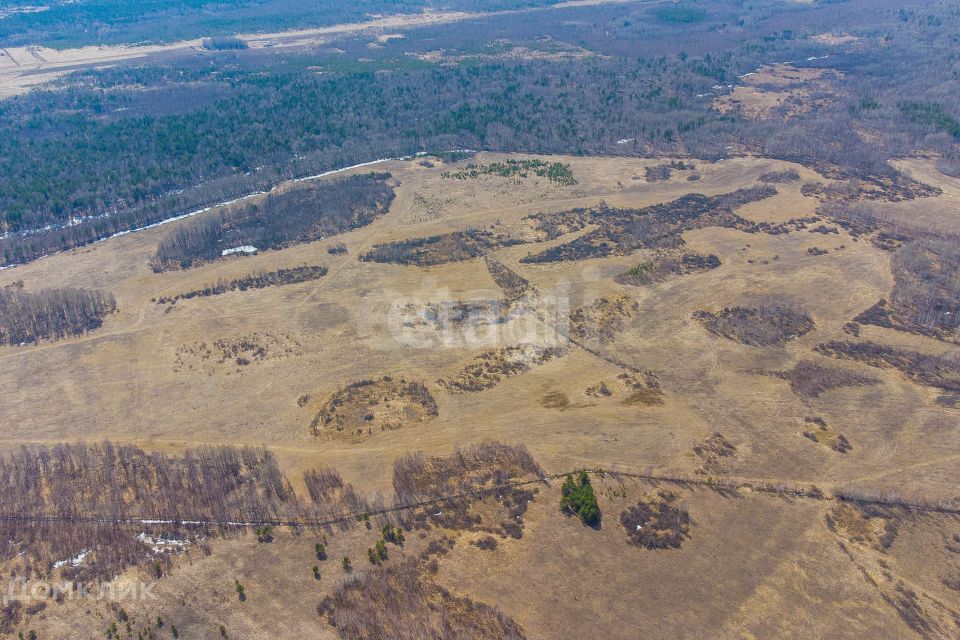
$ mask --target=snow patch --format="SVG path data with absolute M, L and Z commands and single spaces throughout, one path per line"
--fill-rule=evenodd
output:
M 258 251 L 257 247 L 249 245 L 243 245 L 236 247 L 232 248 L 223 250 L 221 254 L 223 256 L 239 253 L 246 254 L 252 254 Z
M 53 566 L 56 569 L 64 566 L 69 565 L 73 567 L 77 567 L 83 563 L 90 553 L 90 550 L 85 550 L 72 559 L 67 560 L 63 560 L 55 562 Z

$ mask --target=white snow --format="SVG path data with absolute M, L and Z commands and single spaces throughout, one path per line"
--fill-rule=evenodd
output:
M 54 568 L 59 568 L 68 564 L 73 567 L 78 566 L 83 563 L 86 558 L 89 554 L 91 550 L 85 550 L 78 555 L 74 558 L 69 560 L 64 560 L 58 561 L 53 564 Z
M 149 535 L 145 532 L 141 532 L 136 539 L 150 546 L 153 552 L 158 553 L 166 549 L 174 548 L 181 549 L 191 544 L 192 541 L 173 538 L 155 538 Z
M 257 247 L 249 245 L 244 245 L 232 248 L 223 250 L 221 255 L 225 256 L 237 253 L 252 254 L 258 251 Z

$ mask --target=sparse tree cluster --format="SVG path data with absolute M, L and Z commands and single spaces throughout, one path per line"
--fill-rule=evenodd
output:
M 112 294 L 94 290 L 76 289 L 48 289 L 34 293 L 15 288 L 0 289 L 0 343 L 13 345 L 35 342 L 44 339 L 56 339 L 81 334 L 100 327 L 105 317 L 117 309 L 116 300 Z
M 212 51 L 221 51 L 240 50 L 248 48 L 247 42 L 240 38 L 232 36 L 217 36 L 204 39 L 202 43 L 203 48 Z
M 488 164 L 468 164 L 465 168 L 450 172 L 443 172 L 442 177 L 463 180 L 474 179 L 484 175 L 494 175 L 502 177 L 514 177 L 525 178 L 532 174 L 536 176 L 548 178 L 551 182 L 563 186 L 571 186 L 577 184 L 569 165 L 558 162 L 551 163 L 535 159 L 509 159 L 502 162 L 495 162 Z
M 394 462 L 393 475 L 393 486 L 397 498 L 404 502 L 415 502 L 443 496 L 480 490 L 485 486 L 500 485 L 511 479 L 526 477 L 539 477 L 544 473 L 524 445 L 511 446 L 493 441 L 486 441 L 480 444 L 457 449 L 453 455 L 428 457 L 419 452 L 401 457 Z
M 843 341 L 831 341 L 817 346 L 816 350 L 821 354 L 843 359 L 855 360 L 879 368 L 895 368 L 912 380 L 919 384 L 941 389 L 944 393 L 940 401 L 952 405 L 960 401 L 960 358 L 948 355 L 939 356 L 922 353 L 914 350 L 881 344 L 870 341 L 855 342 Z
M 656 494 L 623 511 L 620 516 L 620 522 L 624 529 L 631 544 L 649 549 L 657 549 L 680 548 L 689 531 L 690 519 L 685 504 L 677 504 L 678 496 L 672 492 L 661 491 Z
M 391 566 L 375 567 L 355 579 L 344 581 L 317 606 L 318 614 L 333 626 L 343 640 L 362 640 L 370 638 L 392 638 L 398 640 L 482 638 L 493 640 L 523 640 L 526 636 L 519 625 L 496 608 L 464 597 L 454 595 L 435 583 L 429 574 L 414 560 L 408 560 Z
M 877 378 L 849 369 L 832 366 L 827 366 L 807 360 L 801 360 L 791 370 L 776 374 L 790 383 L 791 390 L 801 398 L 814 398 L 827 391 L 840 388 L 873 385 L 879 382 Z
M 156 304 L 166 304 L 195 298 L 219 295 L 237 290 L 241 291 L 301 283 L 321 278 L 328 273 L 328 268 L 324 265 L 317 265 L 309 266 L 303 266 L 269 272 L 259 271 L 255 273 L 228 281 L 222 278 L 212 285 L 196 290 L 168 297 L 164 296 L 156 299 Z
M 468 229 L 441 235 L 417 238 L 376 245 L 369 251 L 361 256 L 361 260 L 382 263 L 393 263 L 406 265 L 429 266 L 473 259 L 481 256 L 491 250 L 506 246 L 522 244 L 521 240 L 505 237 L 487 230 L 477 229 Z
M 269 195 L 261 203 L 238 205 L 216 214 L 202 216 L 176 228 L 159 243 L 153 262 L 154 269 L 183 268 L 220 258 L 231 249 L 251 247 L 255 250 L 276 249 L 298 243 L 316 240 L 367 224 L 387 211 L 394 197 L 393 189 L 386 183 L 391 174 L 372 173 L 330 181 L 321 181 L 295 187 L 281 193 Z
M 627 255 L 639 249 L 668 249 L 683 246 L 682 234 L 686 231 L 714 226 L 719 227 L 744 228 L 752 225 L 732 212 L 734 208 L 777 195 L 777 191 L 768 184 L 710 197 L 698 194 L 689 194 L 667 203 L 654 205 L 640 209 L 615 209 L 604 204 L 592 209 L 581 209 L 531 216 L 549 239 L 563 233 L 584 228 L 589 224 L 597 227 L 574 240 L 522 258 L 522 263 L 541 263 L 604 257 L 616 255 Z
M 301 504 L 273 457 L 263 450 L 224 447 L 195 449 L 179 457 L 144 452 L 138 448 L 107 443 L 97 446 L 80 444 L 49 447 L 26 447 L 0 460 L 0 513 L 15 516 L 50 516 L 57 520 L 0 521 L 0 558 L 11 559 L 21 554 L 21 571 L 46 573 L 58 561 L 64 574 L 76 577 L 110 577 L 125 566 L 146 561 L 156 562 L 149 539 L 137 538 L 146 525 L 126 525 L 122 521 L 133 518 L 159 521 L 148 529 L 147 538 L 194 538 L 212 527 L 177 526 L 178 521 L 205 520 L 227 528 L 229 522 L 294 517 L 312 507 Z
M 707 330 L 716 335 L 751 346 L 781 346 L 813 330 L 815 323 L 807 313 L 793 305 L 775 300 L 770 300 L 753 307 L 726 307 L 717 312 L 699 311 L 694 313 L 694 318 L 700 321 Z

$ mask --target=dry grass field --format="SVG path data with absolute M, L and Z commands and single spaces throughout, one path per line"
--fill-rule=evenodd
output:
M 156 274 L 149 265 L 160 239 L 183 221 L 119 237 L 0 272 L 0 287 L 22 280 L 25 292 L 52 287 L 94 288 L 112 292 L 119 308 L 98 329 L 78 337 L 0 348 L 0 447 L 102 440 L 172 453 L 210 444 L 267 447 L 301 494 L 303 471 L 332 466 L 362 493 L 392 495 L 391 465 L 416 450 L 435 456 L 485 439 L 523 444 L 548 474 L 596 468 L 734 478 L 880 493 L 890 491 L 928 502 L 959 501 L 960 408 L 938 400 L 942 390 L 915 383 L 899 371 L 821 355 L 814 348 L 829 341 L 870 341 L 958 360 L 957 344 L 866 324 L 852 338 L 848 322 L 892 291 L 891 253 L 827 220 L 798 225 L 790 221 L 815 216 L 820 200 L 802 193 L 805 183 L 834 181 L 802 166 L 756 157 L 707 162 L 653 183 L 643 176 L 663 159 L 543 157 L 570 166 L 576 185 L 533 176 L 445 178 L 451 167 L 434 158 L 382 163 L 398 186 L 390 211 L 366 226 L 323 240 Z M 172 623 L 184 638 L 218 638 L 221 624 L 230 638 L 339 637 L 316 609 L 326 595 L 344 612 L 350 595 L 334 593 L 344 576 L 340 558 L 350 556 L 357 580 L 374 570 L 386 586 L 406 579 L 399 568 L 407 557 L 430 587 L 423 600 L 451 610 L 487 611 L 462 599 L 495 607 L 529 638 L 858 638 L 960 638 L 960 521 L 944 514 L 872 513 L 835 501 L 647 482 L 594 475 L 604 523 L 597 530 L 559 512 L 560 481 L 543 482 L 525 511 L 522 538 L 499 537 L 493 550 L 474 545 L 485 535 L 475 528 L 413 529 L 380 568 L 366 560 L 381 523 L 328 534 L 328 560 L 313 559 L 317 531 L 278 530 L 269 545 L 241 533 L 177 555 L 156 588 L 157 599 L 128 606 L 134 636 L 147 624 L 155 637 L 169 637 Z M 683 231 L 681 251 L 720 259 L 718 268 L 670 276 L 649 285 L 618 284 L 617 276 L 656 256 L 658 248 L 600 258 L 531 263 L 521 259 L 591 232 L 590 226 L 547 239 L 531 231 L 530 216 L 599 206 L 637 210 L 693 193 L 715 196 L 758 185 L 761 175 L 793 169 L 800 179 L 774 184 L 777 194 L 733 209 L 745 224 Z M 359 260 L 374 245 L 469 230 L 485 230 L 521 241 L 492 247 L 486 254 L 530 284 L 507 298 L 482 257 L 425 267 Z M 651 550 L 629 544 L 619 513 L 660 489 L 676 492 L 692 523 L 680 548 Z M 938 174 L 928 161 L 908 160 L 899 167 L 943 195 L 878 205 L 876 210 L 906 226 L 941 232 L 957 230 L 959 180 Z M 101 638 L 118 615 L 107 603 L 77 600 L 53 605 L 26 618 L 41 638 Z M 153 301 L 233 278 L 305 265 L 328 265 L 328 275 L 311 281 L 158 304 Z M 737 339 L 743 331 L 710 331 L 694 314 L 738 307 L 761 310 L 741 322 L 768 321 L 769 344 Z M 808 363 L 850 371 L 850 381 L 807 394 L 792 390 L 789 372 L 819 370 Z M 463 302 L 499 301 L 501 314 L 478 322 L 429 312 Z M 441 382 L 464 372 L 483 355 L 482 390 L 457 392 Z M 347 430 L 310 426 L 334 399 Z M 701 446 L 717 432 L 731 446 L 719 461 Z M 804 315 L 813 324 L 799 332 L 768 308 Z M 456 541 L 431 561 L 420 556 L 439 535 Z M 504 161 L 509 155 L 481 154 L 460 164 Z M 129 568 L 122 581 L 150 577 L 149 567 Z M 819 438 L 808 435 L 814 417 L 827 424 Z M 355 394 L 340 391 L 361 381 L 374 381 Z M 246 601 L 237 598 L 234 579 L 245 585 Z M 765 84 L 794 81 L 775 74 Z M 789 222 L 786 233 L 763 231 Z M 347 253 L 326 251 L 342 241 Z M 841 433 L 850 447 L 833 447 Z
M 787 63 L 766 66 L 740 77 L 741 83 L 729 93 L 714 99 L 713 107 L 723 114 L 738 109 L 746 116 L 752 118 L 788 117 L 808 112 L 827 103 L 829 98 L 821 97 L 829 94 L 832 88 L 831 80 L 842 74 L 834 70 L 826 69 L 799 68 Z M 812 97 L 813 94 L 823 94 L 819 97 Z

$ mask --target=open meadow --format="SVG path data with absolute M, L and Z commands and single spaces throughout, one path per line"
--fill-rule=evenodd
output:
M 352 514 L 347 527 L 278 527 L 258 542 L 252 531 L 193 536 L 159 565 L 134 563 L 119 574 L 129 582 L 160 575 L 153 599 L 124 606 L 70 599 L 32 613 L 8 613 L 8 630 L 35 627 L 41 637 L 127 637 L 125 627 L 152 637 L 214 637 L 220 624 L 232 638 L 396 636 L 405 615 L 456 637 L 753 638 L 956 638 L 960 632 L 960 520 L 950 513 L 903 510 L 901 503 L 956 509 L 960 443 L 960 349 L 957 333 L 908 331 L 909 321 L 874 322 L 860 316 L 894 291 L 902 262 L 884 227 L 826 214 L 831 194 L 846 184 L 798 164 L 746 155 L 718 161 L 480 153 L 464 159 L 431 156 L 386 162 L 307 183 L 287 183 L 251 201 L 42 258 L 0 273 L 0 286 L 28 294 L 54 288 L 101 290 L 115 297 L 115 309 L 86 333 L 0 347 L 0 449 L 13 455 L 24 446 L 106 442 L 177 457 L 220 445 L 266 449 L 298 500 L 319 495 L 309 471 L 331 467 L 373 506 L 355 509 L 338 488 L 339 511 Z M 348 207 L 352 217 L 330 235 L 278 239 L 244 221 L 282 208 L 303 189 L 373 172 L 391 197 Z M 903 168 L 939 193 L 876 205 L 883 221 L 914 235 L 957 229 L 959 182 L 918 159 Z M 558 510 L 563 475 L 589 469 L 603 521 L 591 528 Z M 488 441 L 524 446 L 534 461 L 499 468 L 493 459 L 444 455 Z M 209 232 L 262 245 L 221 255 L 198 244 Z M 470 469 L 415 476 L 395 461 L 422 451 L 428 468 Z M 457 488 L 489 491 L 448 505 L 438 477 Z M 376 515 L 394 496 L 435 502 Z M 160 246 L 183 250 L 184 266 L 158 262 Z M 52 578 L 62 566 L 37 563 L 31 570 Z M 383 527 L 402 526 L 407 540 L 397 544 Z M 317 560 L 314 545 L 326 537 L 326 560 Z M 343 557 L 351 558 L 351 579 L 344 583 Z M 384 560 L 372 549 L 383 534 Z M 15 558 L 4 569 L 24 572 Z M 875 506 L 848 498 L 878 498 Z

